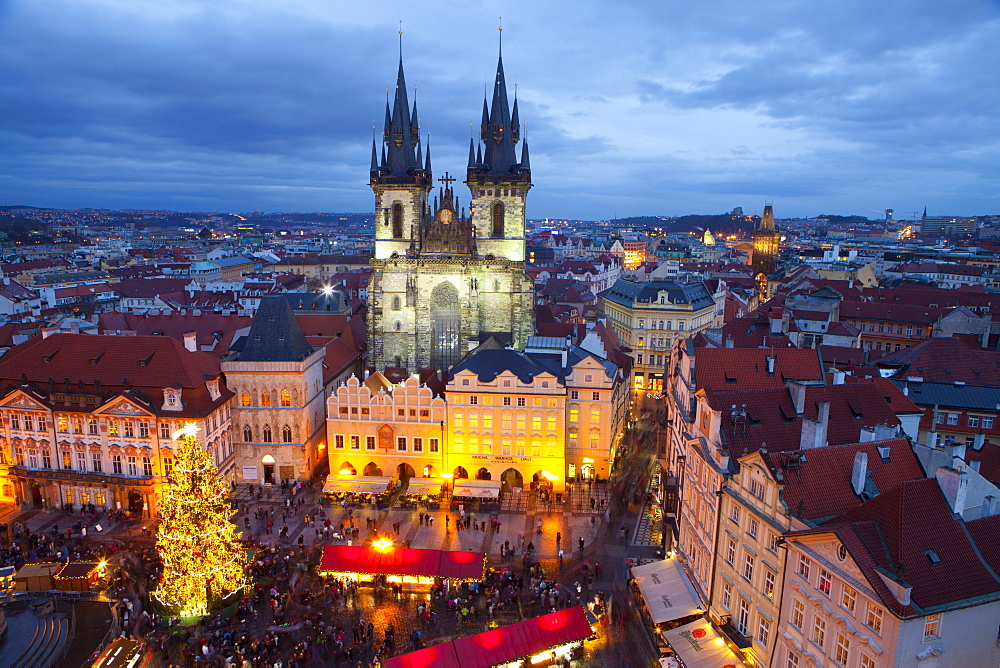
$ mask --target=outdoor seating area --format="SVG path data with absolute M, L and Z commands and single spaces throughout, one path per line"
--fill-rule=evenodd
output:
M 369 582 L 381 577 L 391 583 L 408 584 L 426 586 L 450 582 L 463 582 L 482 581 L 485 573 L 485 557 L 482 553 L 395 547 L 387 538 L 372 544 L 354 546 L 344 545 L 325 545 L 318 569 L 319 575 L 354 581 Z

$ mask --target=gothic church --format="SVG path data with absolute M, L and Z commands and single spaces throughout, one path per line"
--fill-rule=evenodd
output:
M 471 195 L 468 214 L 460 207 L 451 185 L 456 180 L 445 173 L 435 197 L 429 146 L 422 147 L 416 105 L 409 106 L 401 58 L 393 103 L 387 102 L 381 152 L 373 141 L 369 184 L 375 195 L 375 247 L 369 291 L 368 346 L 371 366 L 380 371 L 387 367 L 401 367 L 412 373 L 423 367 L 446 371 L 482 342 L 493 336 L 502 344 L 522 351 L 533 330 L 533 282 L 525 272 L 525 201 L 531 182 L 527 142 L 521 139 L 516 96 L 511 110 L 500 56 L 491 103 L 484 99 L 479 143 L 471 139 L 466 179 Z

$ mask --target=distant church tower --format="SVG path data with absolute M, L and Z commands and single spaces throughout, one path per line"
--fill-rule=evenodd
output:
M 402 367 L 412 373 L 420 368 L 448 369 L 490 335 L 513 348 L 522 350 L 533 331 L 533 282 L 525 272 L 525 198 L 531 186 L 527 144 L 523 141 L 518 160 L 516 146 L 521 136 L 516 101 L 509 107 L 501 57 L 498 64 L 492 104 L 484 103 L 481 138 L 485 146 L 471 142 L 466 183 L 473 194 L 468 217 L 459 205 L 451 186 L 455 179 L 446 174 L 431 205 L 432 178 L 430 148 L 422 150 L 416 106 L 409 107 L 402 64 L 400 60 L 393 106 L 387 105 L 381 152 L 373 141 L 369 183 L 375 195 L 375 248 L 370 285 L 368 346 L 371 365 L 380 371 L 387 367 Z
M 779 251 L 780 235 L 775 226 L 772 205 L 765 205 L 761 219 L 753 235 L 752 269 L 754 277 L 759 283 L 776 270 Z

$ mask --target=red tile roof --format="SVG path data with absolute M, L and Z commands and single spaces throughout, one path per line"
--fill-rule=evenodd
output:
M 720 392 L 706 390 L 705 395 L 711 407 L 722 413 L 722 431 L 724 442 L 734 457 L 739 457 L 764 447 L 770 452 L 788 452 L 800 449 L 802 424 L 805 418 L 817 420 L 820 401 L 830 401 L 827 442 L 833 446 L 861 441 L 861 431 L 881 425 L 896 426 L 900 424 L 898 415 L 921 411 L 894 386 L 888 387 L 871 382 L 850 383 L 806 388 L 803 417 L 797 416 L 790 392 L 786 387 L 753 390 Z M 742 408 L 746 404 L 747 419 L 744 423 L 731 415 L 732 405 Z
M 990 516 L 967 522 L 967 527 L 983 557 L 994 571 L 1000 573 L 1000 534 L 1000 514 Z
M 854 492 L 851 481 L 856 453 L 863 452 L 867 454 L 867 468 L 879 493 L 885 493 L 905 481 L 924 478 L 924 472 L 907 439 L 898 438 L 888 440 L 832 446 L 810 449 L 801 454 L 779 453 L 768 453 L 764 455 L 765 462 L 782 485 L 782 495 L 785 503 L 792 513 L 806 521 L 812 522 L 830 518 L 858 507 L 864 500 Z M 879 447 L 889 448 L 888 458 L 882 457 Z
M 750 348 L 700 348 L 695 357 L 694 378 L 699 388 L 705 387 L 717 391 L 737 389 L 743 390 L 765 388 L 783 388 L 787 380 L 818 380 L 823 378 L 823 372 L 818 355 L 815 350 L 801 349 L 783 349 L 773 351 L 774 360 L 774 374 L 768 374 L 767 357 L 773 353 L 770 349 Z
M 186 333 L 195 332 L 198 346 L 212 347 L 211 354 L 220 357 L 229 351 L 234 336 L 238 330 L 250 327 L 253 318 L 236 315 L 223 315 L 212 312 L 206 312 L 198 315 L 188 312 L 182 314 L 176 311 L 166 315 L 140 315 L 112 312 L 99 315 L 98 326 L 101 333 L 106 335 L 131 334 L 142 336 L 168 336 L 183 343 Z
M 934 337 L 911 347 L 887 354 L 878 360 L 877 366 L 882 369 L 900 369 L 895 373 L 896 378 L 921 377 L 928 382 L 962 382 L 979 385 L 1000 385 L 1000 352 L 989 350 L 972 350 L 960 340 L 952 337 Z
M 946 314 L 950 309 L 918 306 L 878 303 L 846 300 L 840 303 L 840 320 L 849 321 L 853 319 L 930 325 L 937 321 L 941 316 Z
M 157 412 L 163 403 L 163 387 L 183 388 L 184 410 L 167 413 L 179 417 L 202 416 L 229 399 L 233 394 L 220 382 L 221 396 L 216 400 L 210 399 L 205 380 L 220 377 L 221 363 L 215 356 L 205 353 L 187 351 L 181 342 L 165 336 L 141 336 L 115 337 L 58 333 L 46 337 L 35 337 L 13 348 L 0 359 L 0 386 L 19 386 L 25 383 L 34 384 L 42 394 L 68 379 L 74 389 L 82 380 L 88 393 L 106 394 L 119 392 L 128 387 L 146 396 Z
M 821 528 L 833 531 L 846 547 L 888 609 L 902 617 L 926 614 L 967 602 L 1000 599 L 1000 578 L 984 561 L 960 519 L 956 518 L 935 479 L 905 481 L 897 487 L 868 501 L 828 522 Z M 878 574 L 877 569 L 912 586 L 910 606 L 898 603 Z M 935 566 L 927 551 L 933 551 L 940 563 Z

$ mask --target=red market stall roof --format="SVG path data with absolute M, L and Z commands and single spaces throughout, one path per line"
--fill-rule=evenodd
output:
M 454 643 L 450 641 L 428 647 L 384 660 L 380 664 L 381 668 L 455 668 L 461 665 L 455 652 Z
M 557 646 L 589 637 L 592 631 L 582 607 L 575 606 L 569 608 L 496 629 L 433 646 L 388 659 L 381 663 L 382 668 L 488 668 L 538 654 Z
M 381 550 L 371 545 L 350 546 L 344 545 L 325 545 L 319 568 L 320 573 L 331 572 L 436 577 L 464 580 L 483 580 L 485 564 L 483 553 L 407 548 L 392 548 Z
M 582 607 L 576 606 L 475 635 L 453 641 L 461 668 L 487 668 L 537 654 L 556 646 L 590 637 L 592 631 Z

